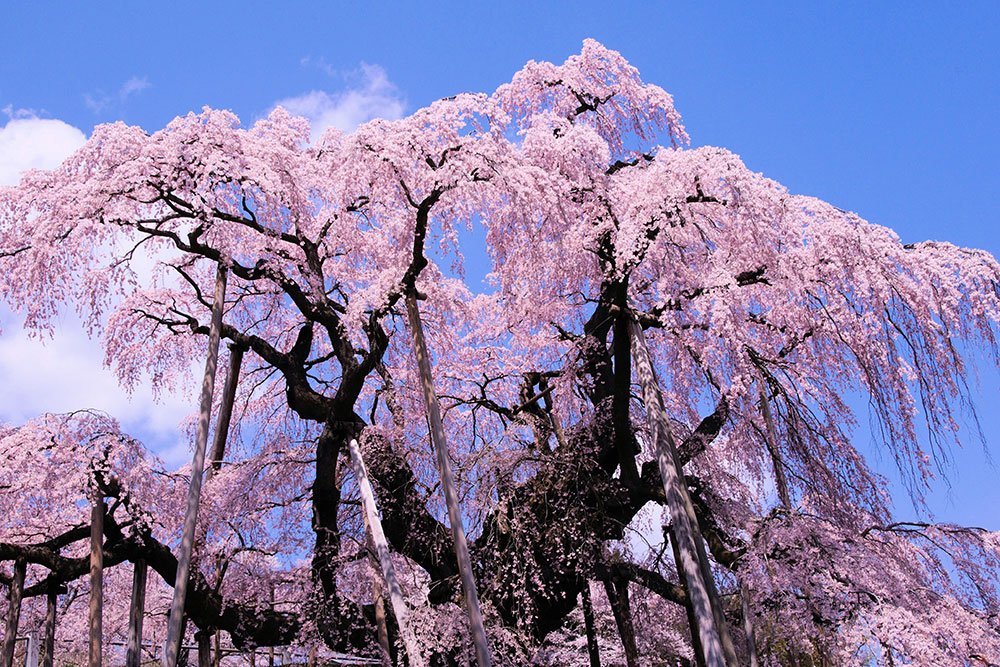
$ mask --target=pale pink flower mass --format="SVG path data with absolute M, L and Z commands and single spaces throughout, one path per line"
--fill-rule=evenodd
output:
M 593 599 L 599 649 L 609 665 L 629 651 L 599 581 L 626 581 L 641 664 L 676 664 L 693 656 L 686 600 L 662 526 L 670 524 L 634 378 L 622 378 L 615 321 L 631 312 L 644 327 L 738 653 L 746 656 L 739 593 L 745 586 L 762 664 L 973 664 L 1000 661 L 1000 550 L 997 535 L 981 529 L 893 520 L 885 480 L 871 470 L 853 441 L 852 396 L 866 395 L 885 451 L 899 464 L 917 500 L 959 434 L 957 423 L 975 354 L 996 363 L 1000 265 L 989 253 L 936 242 L 903 245 L 894 232 L 818 199 L 790 193 L 721 147 L 692 148 L 670 94 L 648 82 L 618 53 L 590 40 L 562 65 L 532 61 L 494 92 L 456 94 L 397 120 L 373 120 L 348 133 L 329 128 L 314 142 L 309 123 L 281 107 L 246 129 L 232 112 L 204 108 L 151 134 L 120 122 L 99 126 L 84 145 L 56 169 L 29 171 L 14 187 L 0 187 L 0 297 L 35 331 L 48 331 L 62 308 L 75 307 L 92 329 L 122 384 L 171 388 L 205 357 L 213 280 L 219 264 L 230 272 L 221 338 L 246 350 L 225 462 L 204 488 L 189 613 L 192 627 L 222 631 L 223 643 L 241 649 L 271 645 L 376 653 L 371 566 L 345 442 L 359 435 L 418 638 L 427 652 L 461 665 L 471 651 L 404 307 L 405 294 L 418 290 L 489 635 L 497 664 L 589 665 L 581 594 Z M 161 641 L 187 476 L 164 468 L 107 415 L 82 412 L 38 419 L 0 431 L 3 583 L 16 557 L 29 558 L 28 589 L 48 580 L 66 584 L 58 651 L 85 651 L 85 567 L 88 488 L 102 483 L 111 507 L 106 531 L 106 642 L 124 636 L 132 561 L 151 563 L 148 633 Z M 477 228 L 492 262 L 488 294 L 462 278 L 464 230 Z M 27 598 L 21 627 L 40 626 L 45 596 Z M 638 480 L 617 472 L 624 451 L 635 451 Z M 761 395 L 773 416 L 774 443 L 768 437 Z M 789 506 L 775 506 L 775 494 L 788 490 Z

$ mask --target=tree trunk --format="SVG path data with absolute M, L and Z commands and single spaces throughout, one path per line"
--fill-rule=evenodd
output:
M 628 587 L 628 582 L 620 582 L 613 577 L 604 580 L 604 587 L 610 603 L 624 650 L 628 667 L 638 667 L 639 663 L 638 651 L 636 645 L 634 627 L 631 615 Z
M 696 626 L 707 667 L 724 667 L 726 662 L 721 633 L 710 595 L 711 577 L 707 581 L 702 560 L 707 560 L 695 513 L 686 485 L 650 356 L 641 327 L 634 318 L 629 318 L 629 327 L 637 373 L 642 390 L 652 443 L 656 449 L 657 459 L 672 520 L 680 557 L 679 566 L 683 568 L 688 580 L 688 592 L 691 599 Z
M 130 604 L 128 633 L 127 638 L 126 667 L 140 667 L 142 661 L 141 648 L 147 576 L 147 565 L 145 559 L 139 559 L 134 563 L 132 588 Z
M 103 605 L 103 529 L 105 510 L 105 505 L 102 491 L 98 489 L 96 483 L 93 493 L 91 524 L 90 581 L 89 636 L 89 667 L 101 667 L 103 635 L 102 627 Z
M 479 667 L 490 667 L 491 659 L 483 622 L 467 543 L 452 472 L 438 401 L 433 383 L 429 357 L 425 341 L 415 293 L 411 291 L 406 300 L 408 313 L 421 380 L 422 387 L 431 427 L 431 433 L 437 455 L 437 461 L 446 502 L 455 551 L 465 594 L 468 614 Z
M 14 564 L 14 570 L 9 592 L 9 602 L 7 620 L 2 651 L 0 658 L 0 667 L 13 667 L 15 643 L 20 614 L 26 571 L 26 561 L 22 559 L 17 559 Z
M 629 487 L 637 484 L 639 478 L 632 441 L 630 418 L 631 358 L 630 351 L 628 325 L 625 315 L 620 313 L 615 321 L 614 332 L 614 382 L 613 407 L 615 438 L 621 472 L 621 478 Z
M 600 653 L 596 633 L 594 614 L 593 609 L 590 592 L 590 582 L 586 581 L 581 593 L 589 657 L 590 663 L 590 667 L 601 667 L 600 658 Z
M 359 489 L 364 512 L 365 524 L 371 541 L 374 545 L 378 560 L 389 595 L 396 621 L 402 635 L 411 667 L 422 667 L 425 663 L 419 649 L 418 643 L 408 622 L 408 612 L 394 568 L 388 546 L 377 511 L 373 493 L 361 452 L 356 439 L 352 438 L 348 447 L 355 476 Z M 386 631 L 386 656 L 390 655 L 388 643 L 388 635 Z
M 229 364 L 227 371 L 227 376 L 216 425 L 211 452 L 208 458 L 209 466 L 205 473 L 206 482 L 220 469 L 223 462 L 228 435 L 244 351 L 243 347 L 238 345 L 231 345 Z
M 181 542 L 179 550 L 177 573 L 170 610 L 168 629 L 163 659 L 163 667 L 176 667 L 182 636 L 181 631 L 196 524 L 212 404 L 222 317 L 225 295 L 227 269 L 220 264 L 217 272 L 208 347 L 208 353 L 201 394 L 200 410 L 191 475 Z
M 41 667 L 53 667 L 54 661 L 54 643 L 56 623 L 57 607 L 57 591 L 53 588 L 47 592 L 47 602 L 44 633 L 42 644 Z

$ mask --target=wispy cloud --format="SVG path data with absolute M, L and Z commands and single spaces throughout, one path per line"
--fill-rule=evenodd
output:
M 109 94 L 102 90 L 84 94 L 84 104 L 95 113 L 100 113 L 117 104 L 124 104 L 128 98 L 152 86 L 146 77 L 132 76 L 122 84 L 117 93 Z
M 340 76 L 342 72 L 326 61 L 322 56 L 318 57 L 306 56 L 300 60 L 300 64 L 304 67 L 313 67 L 322 71 L 331 76 Z
M 119 97 L 123 102 L 131 95 L 142 91 L 150 87 L 151 85 L 146 77 L 141 77 L 133 76 L 126 81 L 122 86 L 119 92 Z
M 291 114 L 305 117 L 310 123 L 312 141 L 316 141 L 328 127 L 335 127 L 346 132 L 352 131 L 362 124 L 375 118 L 394 120 L 401 118 L 406 108 L 405 100 L 381 66 L 362 63 L 359 70 L 349 76 L 358 83 L 342 92 L 330 93 L 320 90 L 314 90 L 295 97 L 280 100 L 274 105 L 283 107 Z M 330 67 L 323 60 L 313 61 L 307 58 L 303 60 L 303 64 L 311 64 L 325 70 Z

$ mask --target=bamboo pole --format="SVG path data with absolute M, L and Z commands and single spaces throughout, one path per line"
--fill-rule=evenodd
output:
M 408 613 L 391 558 L 387 541 L 378 515 L 373 492 L 359 446 L 356 439 L 352 438 L 348 446 L 354 473 L 359 487 L 364 513 L 366 527 L 374 545 L 394 614 L 402 636 L 411 667 L 423 667 L 425 662 L 419 650 L 419 646 L 408 620 Z
M 2 651 L 0 655 L 0 667 L 13 667 L 15 643 L 21 607 L 27 565 L 25 560 L 20 558 L 15 560 L 12 579 L 9 591 L 9 601 L 7 619 Z
M 148 566 L 144 559 L 139 559 L 134 563 L 133 572 L 133 580 L 130 604 L 128 633 L 127 640 L 126 667 L 140 667 L 142 662 L 141 647 Z
M 163 658 L 163 667 L 176 667 L 182 637 L 181 633 L 195 531 L 211 412 L 226 284 L 227 270 L 220 264 L 217 271 L 207 358 L 201 394 L 200 412 L 181 543 L 179 551 L 177 572 L 170 611 L 166 642 Z
M 484 628 L 474 576 L 456 491 L 437 396 L 434 388 L 429 357 L 423 331 L 415 292 L 411 291 L 406 298 L 407 310 L 421 379 L 421 383 L 429 418 L 439 471 L 446 502 L 455 551 L 465 594 L 471 630 L 475 646 L 478 667 L 491 667 L 491 658 Z
M 41 667 L 53 667 L 54 661 L 54 644 L 57 609 L 57 588 L 51 587 L 48 591 L 44 633 L 42 642 Z
M 210 455 L 208 459 L 209 466 L 205 473 L 206 482 L 219 470 L 223 461 L 228 435 L 244 352 L 243 346 L 237 345 L 230 345 L 230 356 L 226 379 Z
M 707 667 L 722 667 L 726 665 L 720 630 L 709 593 L 711 578 L 706 579 L 702 563 L 704 547 L 677 453 L 660 391 L 653 368 L 652 361 L 641 327 L 635 319 L 629 317 L 629 328 L 633 355 L 654 446 L 681 558 L 679 563 L 687 576 L 689 594 Z
M 90 595 L 89 618 L 89 667 L 102 667 L 102 652 L 103 630 L 102 624 L 103 610 L 103 528 L 105 509 L 103 493 L 95 484 L 93 492 L 91 524 L 90 563 Z

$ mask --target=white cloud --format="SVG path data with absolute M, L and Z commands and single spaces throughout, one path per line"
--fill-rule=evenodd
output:
M 3 329 L 0 338 L 0 421 L 18 424 L 46 412 L 58 413 L 87 408 L 99 409 L 119 420 L 125 429 L 155 451 L 172 467 L 178 467 L 190 458 L 190 443 L 184 432 L 178 428 L 181 421 L 195 410 L 195 401 L 192 395 L 163 395 L 159 403 L 155 402 L 148 382 L 140 385 L 131 397 L 119 386 L 114 373 L 103 365 L 104 354 L 98 342 L 89 338 L 77 317 L 71 314 L 58 318 L 53 338 L 44 340 L 29 337 L 22 327 L 20 319 L 5 308 L 0 308 Z M 0 130 L 0 185 L 16 185 L 22 171 L 33 168 L 47 169 L 55 167 L 85 142 L 86 138 L 80 130 L 60 120 L 36 118 L 32 112 L 15 111 L 8 107 L 2 110 L 10 119 Z M 144 264 L 138 270 L 151 270 Z
M 22 172 L 31 168 L 48 169 L 55 167 L 85 142 L 86 138 L 82 131 L 62 121 L 54 119 L 43 119 L 32 116 L 24 117 L 22 113 L 11 111 L 9 106 L 5 111 L 10 118 L 4 127 L 0 128 L 0 185 L 16 185 Z
M 291 114 L 307 118 L 310 123 L 312 141 L 316 141 L 327 127 L 335 127 L 346 132 L 352 131 L 360 125 L 375 118 L 394 120 L 401 118 L 405 109 L 405 102 L 397 89 L 389 80 L 384 69 L 379 66 L 362 63 L 359 73 L 362 85 L 341 92 L 331 94 L 324 91 L 315 90 L 296 97 L 280 100 L 274 105 L 283 107 Z
M 161 395 L 159 403 L 155 402 L 148 382 L 140 385 L 131 397 L 119 386 L 114 373 L 103 365 L 103 353 L 98 342 L 88 338 L 77 317 L 64 317 L 56 324 L 53 338 L 43 340 L 30 337 L 9 312 L 3 309 L 4 331 L 0 343 L 0 420 L 17 424 L 44 413 L 63 413 L 81 409 L 99 409 L 120 421 L 125 431 L 138 438 L 175 468 L 190 457 L 189 440 L 178 424 L 196 409 L 194 397 L 187 392 Z

